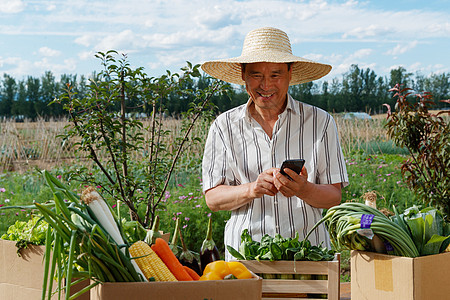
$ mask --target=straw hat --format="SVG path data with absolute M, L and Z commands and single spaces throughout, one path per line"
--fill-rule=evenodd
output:
M 241 56 L 233 58 L 221 60 L 217 60 L 203 63 L 201 67 L 205 72 L 214 77 L 234 84 L 245 85 L 241 75 L 241 63 L 267 62 L 278 63 L 292 63 L 292 78 L 289 85 L 292 85 L 309 82 L 320 78 L 329 73 L 331 69 L 330 65 L 319 63 L 301 57 L 293 56 L 289 39 L 286 33 L 278 29 L 270 27 L 263 27 L 249 32 L 245 38 Z

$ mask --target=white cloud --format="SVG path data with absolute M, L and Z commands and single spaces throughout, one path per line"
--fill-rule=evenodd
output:
M 304 58 L 318 62 L 322 61 L 324 59 L 324 55 L 322 54 L 318 54 L 313 53 L 309 54 L 303 55 Z
M 75 59 L 65 59 L 60 63 L 56 63 L 51 61 L 47 58 L 43 58 L 42 60 L 34 62 L 33 65 L 40 73 L 44 73 L 46 71 L 51 70 L 51 72 L 55 75 L 59 75 L 65 73 L 69 74 L 72 73 L 76 73 L 76 67 L 77 65 Z
M 122 51 L 128 49 L 126 52 L 129 53 L 134 52 L 130 49 L 142 47 L 142 38 L 140 35 L 136 35 L 132 30 L 127 29 L 115 34 L 110 34 L 102 38 L 99 43 L 95 46 L 95 51 L 105 51 L 113 49 L 118 51 Z
M 62 61 L 68 57 L 73 57 L 89 66 L 87 62 L 98 51 L 114 49 L 155 69 L 164 68 L 176 70 L 188 60 L 194 63 L 209 60 L 236 56 L 240 54 L 245 34 L 250 30 L 263 26 L 277 27 L 286 31 L 292 43 L 294 54 L 333 65 L 333 73 L 346 72 L 351 64 L 362 66 L 384 66 L 395 63 L 390 57 L 403 59 L 399 63 L 412 64 L 416 58 L 411 59 L 405 54 L 419 44 L 436 43 L 434 49 L 445 48 L 436 44 L 450 38 L 450 14 L 448 9 L 439 10 L 406 8 L 392 9 L 386 4 L 384 8 L 372 9 L 383 6 L 365 1 L 289 0 L 231 0 L 226 3 L 221 0 L 186 0 L 116 1 L 78 0 L 68 5 L 63 2 L 49 1 L 0 0 L 0 12 L 22 12 L 17 16 L 11 15 L 6 23 L 0 20 L 0 34 L 17 37 L 18 42 L 5 52 L 2 45 L 2 56 L 16 56 L 14 49 L 26 49 L 24 40 L 28 39 L 40 48 L 39 54 L 49 58 L 57 54 L 61 66 L 67 65 Z M 45 45 L 57 45 L 50 39 L 59 38 L 58 51 L 51 49 Z M 33 53 L 21 51 L 21 56 L 31 61 Z M 422 66 L 434 64 L 421 59 Z M 385 54 L 381 61 L 377 61 L 379 53 Z M 17 17 L 17 21 L 10 23 L 11 17 Z M 83 70 L 76 70 L 77 73 L 88 73 Z M 445 58 L 440 58 L 445 66 Z
M 359 26 L 349 31 L 344 33 L 342 36 L 344 39 L 353 36 L 359 39 L 362 39 L 370 37 L 371 38 L 379 36 L 382 36 L 391 32 L 392 30 L 385 26 L 374 25 L 372 24 L 368 26 Z
M 384 54 L 394 56 L 395 59 L 396 57 L 397 56 L 403 54 L 410 50 L 414 48 L 418 45 L 418 41 L 417 40 L 413 41 L 410 41 L 412 42 L 398 44 L 392 49 L 389 50 Z
M 416 62 L 406 67 L 409 73 L 410 72 L 414 73 L 431 74 L 439 74 L 446 73 L 450 72 L 450 67 L 442 64 L 437 63 L 439 64 L 424 65 L 420 62 Z
M 46 7 L 47 12 L 48 11 L 53 11 L 57 9 L 55 8 L 57 8 L 55 4 L 51 3 Z
M 330 63 L 333 67 L 331 74 L 331 78 L 347 72 L 352 64 L 356 64 L 360 69 L 364 69 L 368 68 L 372 70 L 376 67 L 376 63 L 367 63 L 366 60 L 373 53 L 372 49 L 364 48 L 355 51 L 349 55 L 345 56 L 341 54 L 333 54 L 327 57 L 324 57 L 324 61 Z
M 78 52 L 78 56 L 80 60 L 87 60 L 93 58 L 95 55 L 94 51 L 83 51 L 79 53 Z
M 53 57 L 61 55 L 61 52 L 57 50 L 52 49 L 48 47 L 43 47 L 39 48 L 39 54 L 46 57 Z
M 92 45 L 96 40 L 96 38 L 91 34 L 83 34 L 75 39 L 75 43 L 83 46 L 88 47 Z
M 199 11 L 199 15 L 194 18 L 198 24 L 207 28 L 211 30 L 216 30 L 225 27 L 233 25 L 237 25 L 241 24 L 242 20 L 242 16 L 240 15 L 240 11 L 227 10 L 226 8 L 230 5 L 224 1 L 222 5 L 216 5 L 212 8 L 205 7 Z
M 23 1 L 19 0 L 0 0 L 0 13 L 4 13 L 15 14 L 20 12 L 24 10 L 26 5 L 25 5 Z
M 364 48 L 366 49 L 361 49 L 357 50 L 354 54 L 350 56 L 350 59 L 357 59 L 364 58 L 372 54 L 373 50 L 372 49 Z

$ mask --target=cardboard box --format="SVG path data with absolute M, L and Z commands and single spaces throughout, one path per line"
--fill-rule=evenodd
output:
M 21 250 L 21 258 L 17 253 L 17 248 L 14 241 L 0 240 L 0 299 L 27 299 L 41 299 L 42 293 L 42 288 L 44 272 L 44 261 L 43 256 L 45 252 L 45 246 L 40 246 L 31 245 L 26 249 Z M 74 293 L 79 290 L 87 284 L 87 282 L 73 288 L 71 292 Z M 89 299 L 89 292 L 77 299 Z M 56 295 L 51 299 L 58 299 Z M 53 286 L 56 287 L 56 281 Z
M 442 254 L 413 258 L 394 256 L 369 252 L 356 251 L 354 249 L 351 253 L 351 295 L 352 299 L 372 299 L 377 300 L 381 299 L 386 300 L 392 299 L 411 300 L 450 299 L 450 286 L 449 282 L 450 274 L 450 253 L 442 253 Z
M 340 254 L 336 254 L 335 259 L 332 261 L 267 261 L 240 261 L 250 270 L 258 275 L 265 274 L 293 274 L 322 275 L 327 275 L 327 279 L 321 280 L 282 279 L 262 279 L 262 298 L 267 299 L 276 297 L 280 297 L 284 298 L 289 297 L 303 298 L 308 297 L 312 294 L 327 294 L 327 299 L 338 300 L 340 296 Z
M 148 282 L 144 283 L 140 282 L 132 283 L 106 283 L 95 286 L 90 292 L 90 300 L 120 300 L 124 299 L 129 300 L 140 300 L 144 299 L 153 300 L 157 300 L 161 299 L 168 300 L 226 300 L 237 299 L 254 300 L 261 299 L 262 283 L 262 278 L 256 277 L 251 279 L 231 280 L 222 280 L 179 282 Z

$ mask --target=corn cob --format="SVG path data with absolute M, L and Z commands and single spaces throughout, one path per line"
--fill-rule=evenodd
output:
M 129 251 L 130 255 L 134 258 L 137 264 L 147 279 L 153 277 L 157 281 L 178 281 L 175 277 L 164 263 L 158 256 L 151 248 L 148 244 L 143 241 L 138 241 L 129 247 Z

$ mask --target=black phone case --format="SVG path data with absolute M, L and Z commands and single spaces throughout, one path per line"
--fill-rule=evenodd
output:
M 300 173 L 304 165 L 305 161 L 304 159 L 292 159 L 290 160 L 285 160 L 282 164 L 281 168 L 280 169 L 280 173 L 288 177 L 290 177 L 284 172 L 284 168 L 288 168 L 294 171 L 298 174 Z

